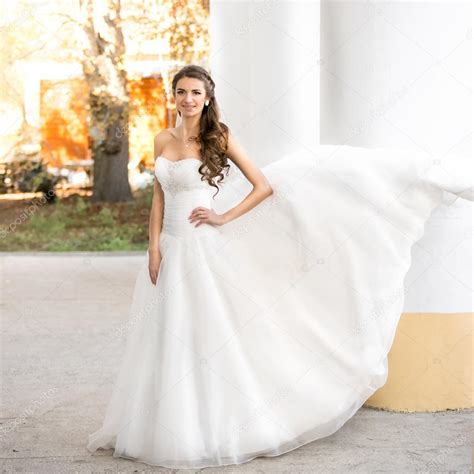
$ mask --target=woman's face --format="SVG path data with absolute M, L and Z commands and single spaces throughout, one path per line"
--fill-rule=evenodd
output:
M 204 107 L 204 104 L 207 98 L 203 82 L 199 79 L 186 77 L 182 77 L 177 83 L 175 94 L 175 101 L 177 109 L 181 114 L 182 117 L 189 117 L 201 114 Z

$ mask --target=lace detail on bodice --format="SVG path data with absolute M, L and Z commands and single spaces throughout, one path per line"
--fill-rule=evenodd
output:
M 210 193 L 212 190 L 207 181 L 201 181 L 201 175 L 198 170 L 202 162 L 196 158 L 188 158 L 176 161 L 169 160 L 162 157 L 157 157 L 155 164 L 155 174 L 162 187 L 163 191 L 173 195 L 181 191 L 186 191 L 198 189 L 209 189 Z

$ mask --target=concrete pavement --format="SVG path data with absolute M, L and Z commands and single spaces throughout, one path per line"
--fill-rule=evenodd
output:
M 3 472 L 168 472 L 172 470 L 112 457 L 112 451 L 98 451 L 92 455 L 86 450 L 87 436 L 100 426 L 112 389 L 112 383 L 123 351 L 123 341 L 114 335 L 114 329 L 125 323 L 138 267 L 146 256 L 145 252 L 108 252 L 39 253 L 0 253 L 1 284 L 2 386 L 1 409 L 1 449 L 0 466 Z M 387 472 L 400 473 L 423 472 L 472 472 L 471 435 L 473 410 L 415 414 L 393 413 L 363 408 L 335 434 L 278 457 L 257 459 L 239 466 L 182 471 L 187 472 L 204 471 L 230 473 L 292 473 Z

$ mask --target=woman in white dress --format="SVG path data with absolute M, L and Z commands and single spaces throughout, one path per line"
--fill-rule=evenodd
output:
M 472 189 L 466 181 L 468 161 L 460 159 L 439 166 L 433 160 L 410 151 L 322 145 L 315 151 L 295 150 L 259 170 L 219 118 L 213 80 L 205 69 L 192 65 L 179 70 L 171 83 L 181 124 L 158 134 L 155 140 L 155 176 L 147 255 L 137 277 L 127 325 L 126 348 L 102 427 L 89 436 L 88 450 L 114 448 L 113 455 L 170 468 L 195 468 L 244 463 L 258 456 L 275 456 L 336 432 L 387 379 L 387 357 L 404 303 L 403 281 L 411 263 L 411 246 L 422 237 L 425 223 L 436 205 L 453 202 L 459 196 L 472 200 Z

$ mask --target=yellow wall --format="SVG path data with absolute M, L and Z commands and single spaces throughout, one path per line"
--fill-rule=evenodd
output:
M 472 379 L 473 375 L 473 313 L 402 313 L 397 332 L 388 359 L 389 374 L 386 384 L 367 400 L 365 406 L 373 407 L 396 411 L 435 411 L 473 407 Z

